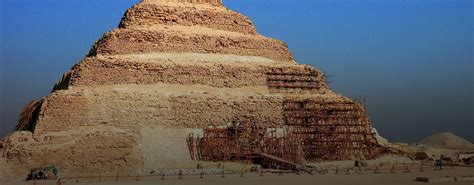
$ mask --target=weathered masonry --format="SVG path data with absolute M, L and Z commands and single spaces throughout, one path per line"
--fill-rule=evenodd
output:
M 85 58 L 71 67 L 57 83 L 49 95 L 28 105 L 23 112 L 16 131 L 6 138 L 4 155 L 15 168 L 16 173 L 23 174 L 36 167 L 56 165 L 64 175 L 82 173 L 115 172 L 118 167 L 124 172 L 147 174 L 160 169 L 195 168 L 197 163 L 204 163 L 208 161 L 230 161 L 256 163 L 268 168 L 294 168 L 296 164 L 304 164 L 312 161 L 374 158 L 384 152 L 376 140 L 365 108 L 359 103 L 332 91 L 321 71 L 311 66 L 296 63 L 285 42 L 260 35 L 249 18 L 225 7 L 220 0 L 144 0 L 127 10 L 118 27 L 107 33 L 95 43 Z

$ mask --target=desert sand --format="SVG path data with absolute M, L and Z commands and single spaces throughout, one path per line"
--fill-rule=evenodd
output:
M 343 173 L 339 175 L 332 174 L 324 175 L 314 175 L 304 174 L 300 175 L 290 174 L 266 173 L 263 177 L 259 174 L 244 174 L 244 178 L 239 174 L 228 174 L 222 179 L 219 175 L 205 176 L 202 179 L 198 176 L 185 176 L 179 180 L 177 176 L 167 177 L 163 180 L 159 177 L 151 177 L 141 178 L 137 181 L 135 177 L 131 177 L 127 179 L 123 178 L 117 182 L 113 178 L 103 179 L 103 182 L 98 182 L 98 180 L 84 179 L 77 179 L 65 180 L 65 184 L 86 185 L 182 185 L 190 184 L 197 185 L 220 185 L 224 184 L 235 185 L 239 184 L 254 185 L 278 185 L 305 184 L 350 185 L 375 185 L 379 184 L 388 185 L 420 185 L 424 184 L 447 185 L 472 185 L 474 179 L 462 181 L 453 181 L 430 183 L 415 181 L 416 177 L 421 177 L 470 176 L 474 175 L 474 167 L 457 167 L 454 169 L 450 169 L 442 171 L 404 173 L 400 170 L 396 173 L 390 173 L 389 169 L 385 169 L 382 174 L 374 174 L 370 171 L 363 174 L 357 174 L 347 175 Z M 54 184 L 54 181 L 49 181 L 45 182 L 37 182 L 38 185 L 45 185 Z M 31 181 L 27 184 L 33 184 Z

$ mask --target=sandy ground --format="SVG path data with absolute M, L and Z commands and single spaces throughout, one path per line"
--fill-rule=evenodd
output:
M 227 174 L 224 179 L 218 175 L 206 176 L 202 179 L 197 176 L 184 176 L 182 180 L 177 177 L 168 177 L 164 180 L 159 179 L 162 177 L 154 177 L 140 178 L 138 182 L 135 177 L 126 179 L 121 179 L 117 182 L 115 178 L 107 179 L 102 179 L 101 184 L 98 180 L 72 179 L 67 180 L 62 184 L 89 185 L 155 185 L 159 184 L 168 185 L 194 184 L 199 185 L 243 184 L 248 185 L 266 185 L 313 184 L 350 185 L 368 185 L 372 184 L 393 185 L 413 185 L 422 184 L 451 185 L 473 185 L 474 181 L 443 182 L 431 183 L 413 181 L 418 177 L 432 177 L 455 176 L 463 176 L 474 175 L 474 167 L 455 167 L 457 168 L 441 171 L 403 173 L 400 171 L 396 173 L 390 173 L 387 171 L 382 171 L 382 174 L 374 174 L 371 172 L 366 172 L 363 174 L 353 174 L 349 175 L 343 174 L 337 175 L 333 174 L 325 175 L 313 175 L 305 174 L 301 175 L 291 174 L 281 174 L 266 173 L 263 177 L 258 174 L 245 174 L 244 177 L 240 177 L 240 174 Z M 57 183 L 50 181 L 48 182 L 37 182 L 38 185 L 52 185 Z M 33 184 L 31 181 L 27 184 Z

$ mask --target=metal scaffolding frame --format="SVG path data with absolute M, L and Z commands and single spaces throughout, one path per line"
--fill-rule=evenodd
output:
M 361 103 L 345 99 L 328 99 L 315 97 L 299 96 L 292 93 L 317 93 L 322 86 L 319 81 L 324 78 L 320 72 L 310 67 L 296 67 L 294 68 L 270 68 L 267 72 L 267 84 L 271 93 L 284 93 L 288 94 L 282 103 L 284 124 L 278 126 L 268 127 L 247 118 L 238 118 L 231 126 L 224 128 L 203 128 L 203 137 L 197 138 L 190 136 L 188 141 L 193 159 L 207 161 L 241 161 L 259 163 L 266 167 L 294 169 L 296 165 L 308 162 L 361 159 L 371 159 L 388 151 L 378 144 L 365 108 Z M 282 130 L 282 134 L 277 133 L 277 129 Z
M 312 68 L 304 68 L 303 70 L 300 68 L 270 68 L 268 72 L 266 73 L 267 77 L 267 85 L 271 93 L 300 93 L 304 92 L 315 93 L 321 88 L 318 78 L 320 74 L 318 71 Z

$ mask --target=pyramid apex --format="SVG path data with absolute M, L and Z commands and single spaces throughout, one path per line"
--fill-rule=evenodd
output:
M 222 0 L 141 0 L 142 3 L 167 3 L 171 2 L 178 3 L 187 3 L 204 4 L 210 4 L 219 5 L 223 5 Z

